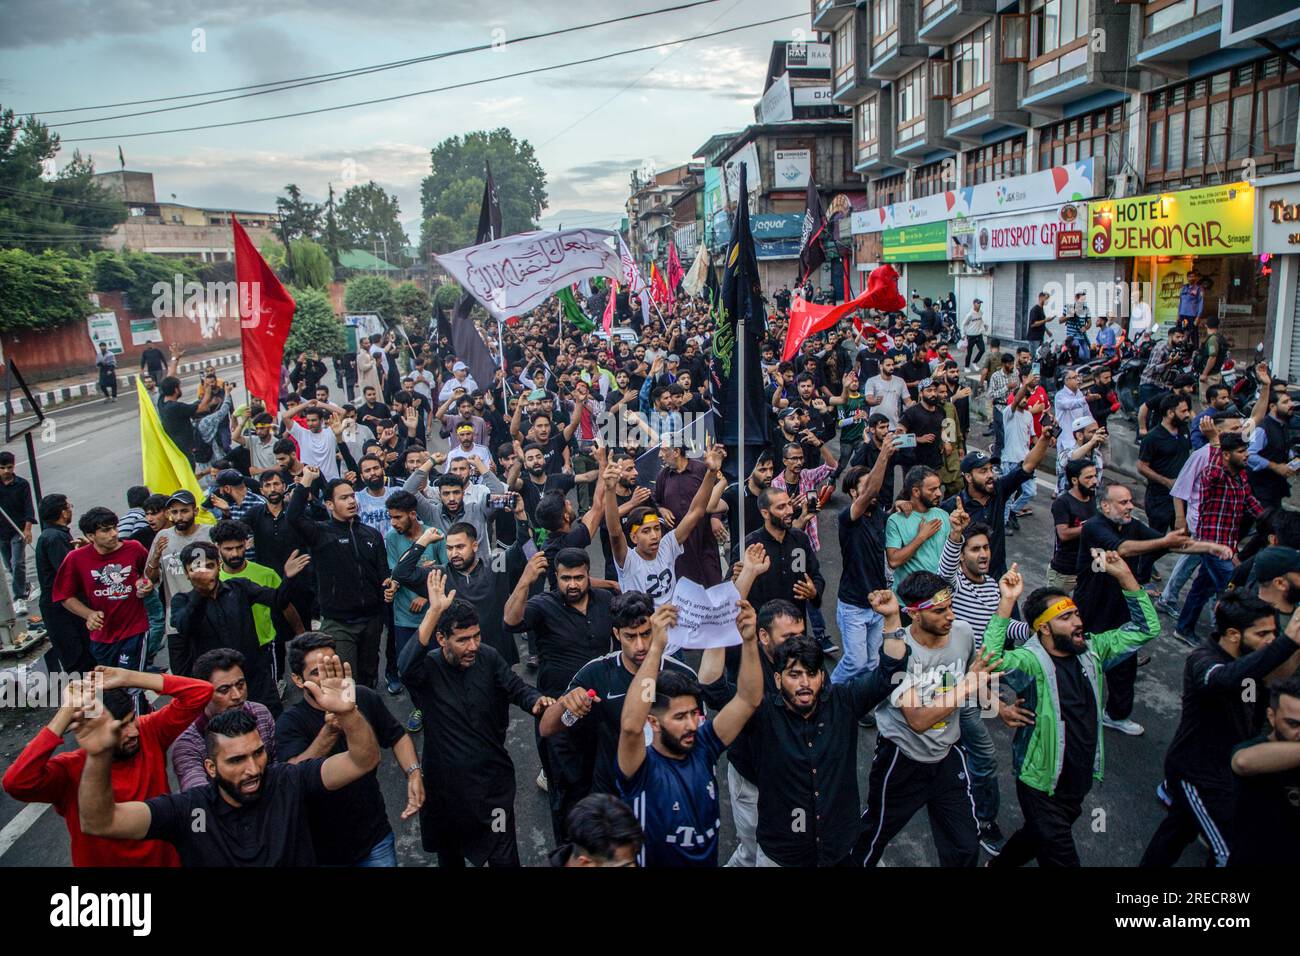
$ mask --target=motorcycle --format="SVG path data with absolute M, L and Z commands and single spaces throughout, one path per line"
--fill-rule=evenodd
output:
M 1128 419 L 1135 423 L 1140 405 L 1140 380 L 1154 346 L 1149 333 L 1145 333 L 1135 342 L 1126 338 L 1120 345 L 1118 366 L 1115 377 L 1115 384 L 1123 412 Z

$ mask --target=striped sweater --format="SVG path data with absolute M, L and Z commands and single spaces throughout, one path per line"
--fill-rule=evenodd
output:
M 939 574 L 953 585 L 953 611 L 956 619 L 970 624 L 976 635 L 976 650 L 982 646 L 985 628 L 996 612 L 1000 599 L 998 582 L 994 577 L 986 575 L 981 582 L 974 582 L 960 567 L 961 544 L 946 536 L 939 566 Z M 1012 646 L 1021 644 L 1033 635 L 1029 627 L 1024 621 L 1011 620 L 1008 626 L 1007 645 Z

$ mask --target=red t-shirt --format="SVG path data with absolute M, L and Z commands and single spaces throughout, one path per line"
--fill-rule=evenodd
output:
M 157 840 L 131 841 L 85 835 L 79 821 L 79 787 L 87 753 L 80 749 L 53 754 L 64 740 L 43 727 L 4 774 L 3 789 L 15 800 L 50 803 L 65 820 L 71 843 L 71 858 L 74 866 L 179 866 L 179 856 L 172 844 Z M 167 749 L 200 714 L 212 696 L 213 686 L 207 681 L 164 675 L 163 694 L 174 699 L 158 711 L 139 718 L 140 748 L 130 759 L 113 761 L 110 781 L 116 803 L 143 801 L 169 792 L 166 763 Z
M 148 619 L 143 600 L 135 594 L 135 582 L 143 575 L 148 553 L 140 542 L 133 540 L 120 541 L 120 547 L 109 554 L 101 554 L 91 545 L 85 545 L 70 552 L 59 567 L 53 587 L 52 599 L 59 602 L 75 597 L 92 609 L 104 613 L 104 626 L 99 630 L 90 632 L 91 640 L 103 643 L 114 643 L 148 631 Z
M 1037 404 L 1042 404 L 1046 410 L 1052 407 L 1045 389 L 1041 384 L 1028 394 L 1027 407 L 1032 407 Z M 1032 416 L 1034 427 L 1035 438 L 1042 434 L 1041 412 Z M 1013 389 L 1008 393 L 1007 406 L 1015 405 L 1015 399 L 1018 389 Z

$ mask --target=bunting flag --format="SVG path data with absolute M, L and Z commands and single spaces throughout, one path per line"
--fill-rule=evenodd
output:
M 807 187 L 805 215 L 803 221 L 799 256 L 800 266 L 800 277 L 797 284 L 802 286 L 811 274 L 820 269 L 825 261 L 825 254 L 822 244 L 822 235 L 826 226 L 826 218 L 819 192 L 813 179 L 810 174 Z
M 469 315 L 476 300 L 467 290 L 453 310 L 450 322 L 452 345 L 457 357 L 468 365 L 476 382 L 490 383 L 495 380 L 496 362 Z M 501 238 L 502 230 L 502 218 L 496 186 L 489 165 L 485 163 L 485 181 L 479 220 L 476 235 L 476 243 L 481 244 Z M 462 288 L 468 288 L 462 281 Z
M 196 502 L 203 502 L 205 495 L 199 485 L 188 459 L 163 429 L 157 408 L 138 376 L 136 380 L 139 410 L 142 462 L 142 483 L 156 494 L 169 495 L 180 490 L 188 490 L 193 494 Z M 201 523 L 214 524 L 216 518 L 200 506 L 196 517 Z
M 695 259 L 689 272 L 682 282 L 682 291 L 686 294 L 692 296 L 700 295 L 703 291 L 706 279 L 706 272 L 711 272 L 711 260 L 707 247 L 701 243 L 697 250 Z
M 285 341 L 288 336 L 297 304 L 253 244 L 242 226 L 232 214 L 231 218 L 234 242 L 235 268 L 245 386 L 250 394 L 262 400 L 267 410 L 273 413 L 279 406 L 281 369 Z
M 669 305 L 675 304 L 677 292 L 685 276 L 674 242 L 670 240 L 667 265 L 667 282 L 669 293 Z
M 720 387 L 721 440 L 725 444 L 739 446 L 743 415 L 744 445 L 764 445 L 768 443 L 767 427 L 768 408 L 760 362 L 761 342 L 767 328 L 753 238 L 750 229 L 746 165 L 740 164 L 737 209 L 732 223 L 731 238 L 726 255 L 713 342 L 713 374 Z M 744 335 L 745 354 L 743 365 L 737 352 L 740 334 Z
M 613 319 L 616 309 L 616 303 L 618 291 L 618 287 L 617 282 L 611 282 L 608 289 L 606 303 L 602 319 L 602 325 L 606 334 L 610 334 L 612 330 Z
M 581 332 L 588 333 L 594 329 L 594 324 L 591 319 L 587 317 L 580 307 L 572 290 L 568 285 L 556 292 L 556 299 L 560 302 L 562 309 L 562 317 Z
M 650 273 L 650 284 L 653 301 L 659 306 L 671 305 L 671 296 L 662 274 L 657 270 L 657 266 L 652 262 Z

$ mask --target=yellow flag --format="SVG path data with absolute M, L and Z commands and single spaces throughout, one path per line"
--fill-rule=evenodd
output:
M 139 399 L 143 484 L 153 493 L 168 495 L 182 489 L 190 491 L 198 503 L 205 498 L 187 458 L 163 429 L 157 409 L 141 381 L 137 378 L 137 394 Z M 215 517 L 200 506 L 197 511 L 197 521 L 207 524 L 215 523 Z

